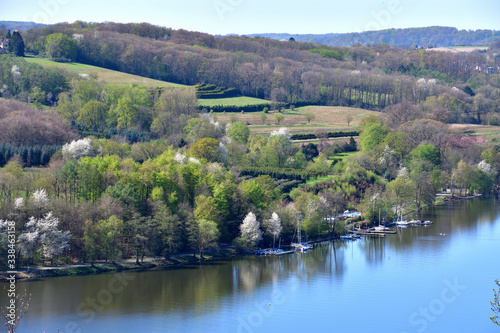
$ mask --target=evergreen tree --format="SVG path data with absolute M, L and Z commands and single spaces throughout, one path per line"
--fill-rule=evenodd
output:
M 5 38 L 10 39 L 12 37 L 10 29 L 9 29 L 5 37 Z
M 24 57 L 25 47 L 24 41 L 21 35 L 17 31 L 13 31 L 11 39 L 10 37 L 10 47 L 9 45 L 10 52 L 15 54 L 15 55 L 20 57 Z

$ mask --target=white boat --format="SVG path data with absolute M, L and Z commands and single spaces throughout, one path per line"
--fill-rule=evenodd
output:
M 311 244 L 307 243 L 292 243 L 292 246 L 294 246 L 295 251 L 303 253 L 308 251 L 312 249 L 313 247 Z
M 348 234 L 344 235 L 340 235 L 340 239 L 343 239 L 350 240 L 354 239 L 353 235 L 351 234 Z
M 408 226 L 409 224 L 410 223 L 406 220 L 403 220 L 402 217 L 402 211 L 398 217 L 398 218 L 395 222 L 396 225 L 399 226 Z
M 374 231 L 389 231 L 392 230 L 388 227 L 382 226 L 384 225 L 378 225 L 380 226 L 376 226 L 371 229 Z

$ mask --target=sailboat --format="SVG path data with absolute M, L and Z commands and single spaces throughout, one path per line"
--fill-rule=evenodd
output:
M 384 231 L 388 231 L 391 229 L 387 227 L 386 228 L 385 217 L 385 208 L 384 211 L 384 217 L 382 221 L 383 223 L 381 226 L 380 221 L 380 210 L 379 213 L 379 225 L 372 228 L 372 230 L 377 232 Z
M 405 220 L 403 220 L 402 215 L 402 210 L 398 216 L 398 218 L 395 223 L 398 227 L 402 228 L 406 228 L 409 224 L 409 222 Z
M 291 245 L 295 250 L 295 251 L 303 253 L 308 251 L 312 249 L 312 245 L 306 242 L 304 244 L 301 239 L 301 222 L 303 221 L 299 221 L 297 224 L 297 235 L 298 243 L 292 243 Z

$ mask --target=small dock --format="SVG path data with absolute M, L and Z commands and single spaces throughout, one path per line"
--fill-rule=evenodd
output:
M 358 230 L 349 230 L 348 233 L 361 236 L 372 236 L 383 237 L 388 234 L 395 234 L 398 232 L 394 230 L 389 230 L 381 231 L 366 229 L 360 229 Z

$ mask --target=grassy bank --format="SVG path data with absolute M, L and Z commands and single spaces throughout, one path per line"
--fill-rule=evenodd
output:
M 26 57 L 25 60 L 30 63 L 35 63 L 47 68 L 60 69 L 74 75 L 87 74 L 98 81 L 103 83 L 124 84 L 128 85 L 135 84 L 142 86 L 155 88 L 158 87 L 171 87 L 173 86 L 180 87 L 184 86 L 179 84 L 147 78 L 140 76 L 134 75 L 112 70 L 94 66 L 77 63 L 65 63 L 55 62 L 48 59 Z

